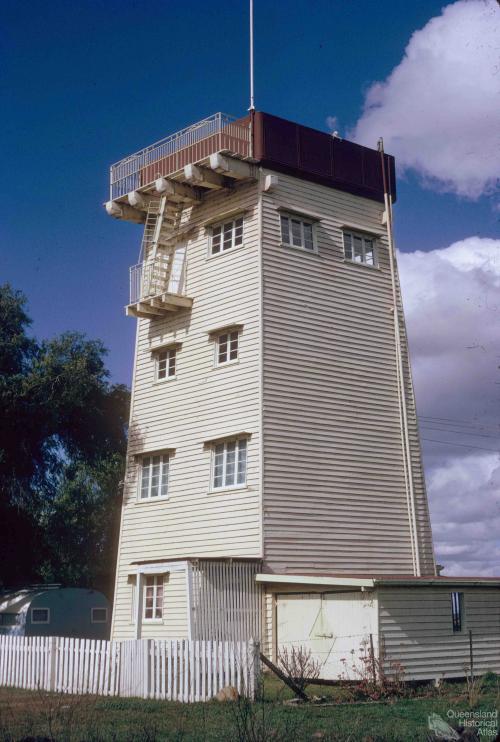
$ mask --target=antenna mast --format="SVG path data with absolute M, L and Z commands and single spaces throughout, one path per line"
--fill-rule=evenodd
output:
M 253 0 L 249 0 L 249 10 L 250 32 L 250 104 L 249 111 L 253 112 L 255 110 L 254 99 L 254 34 L 253 11 Z

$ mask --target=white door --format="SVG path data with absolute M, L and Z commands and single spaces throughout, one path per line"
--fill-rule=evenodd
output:
M 311 650 L 313 658 L 321 663 L 321 677 L 325 679 L 338 679 L 341 674 L 355 680 L 359 676 L 353 666 L 360 672 L 365 664 L 361 658 L 368 655 L 371 633 L 376 656 L 377 653 L 377 609 L 376 600 L 367 593 L 355 592 L 346 593 L 310 594 L 290 594 L 277 596 L 277 637 L 278 651 L 285 646 L 303 647 L 307 650 Z
M 175 247 L 171 260 L 172 261 L 169 278 L 167 292 L 175 294 L 182 294 L 184 290 L 185 270 L 186 244 L 180 244 Z

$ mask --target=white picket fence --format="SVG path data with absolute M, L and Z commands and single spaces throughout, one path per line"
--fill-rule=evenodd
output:
M 189 702 L 208 700 L 224 687 L 230 685 L 236 687 L 240 694 L 254 698 L 260 664 L 258 643 L 252 641 L 240 642 L 143 639 L 126 641 L 112 641 L 51 637 L 34 637 L 0 636 L 0 686 L 10 686 L 28 689 L 40 689 L 64 693 L 150 698 Z

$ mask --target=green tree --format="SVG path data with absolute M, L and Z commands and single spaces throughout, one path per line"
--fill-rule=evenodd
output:
M 100 340 L 90 340 L 78 333 L 66 333 L 49 341 L 38 342 L 27 334 L 31 321 L 26 312 L 26 296 L 7 285 L 0 287 L 0 510 L 3 531 L 6 526 L 10 531 L 0 541 L 0 582 L 11 584 L 33 579 L 50 578 L 74 585 L 109 584 L 114 561 L 113 538 L 118 515 L 125 456 L 129 398 L 128 390 L 122 385 L 111 384 L 104 362 L 106 351 Z
M 98 588 L 107 594 L 112 595 L 120 512 L 124 463 L 122 454 L 115 453 L 89 463 L 82 460 L 73 461 L 65 465 L 59 474 L 55 493 L 46 506 L 40 520 L 46 540 L 46 546 L 40 570 L 43 580 L 62 582 L 63 584 Z

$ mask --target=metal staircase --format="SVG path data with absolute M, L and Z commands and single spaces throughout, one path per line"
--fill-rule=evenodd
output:
M 166 195 L 158 199 L 151 199 L 148 206 L 140 253 L 139 263 L 130 269 L 130 303 L 127 307 L 127 314 L 138 317 L 162 316 L 168 312 L 191 306 L 192 300 L 184 296 L 185 262 L 185 246 L 179 243 L 179 232 L 185 203 L 169 201 Z

